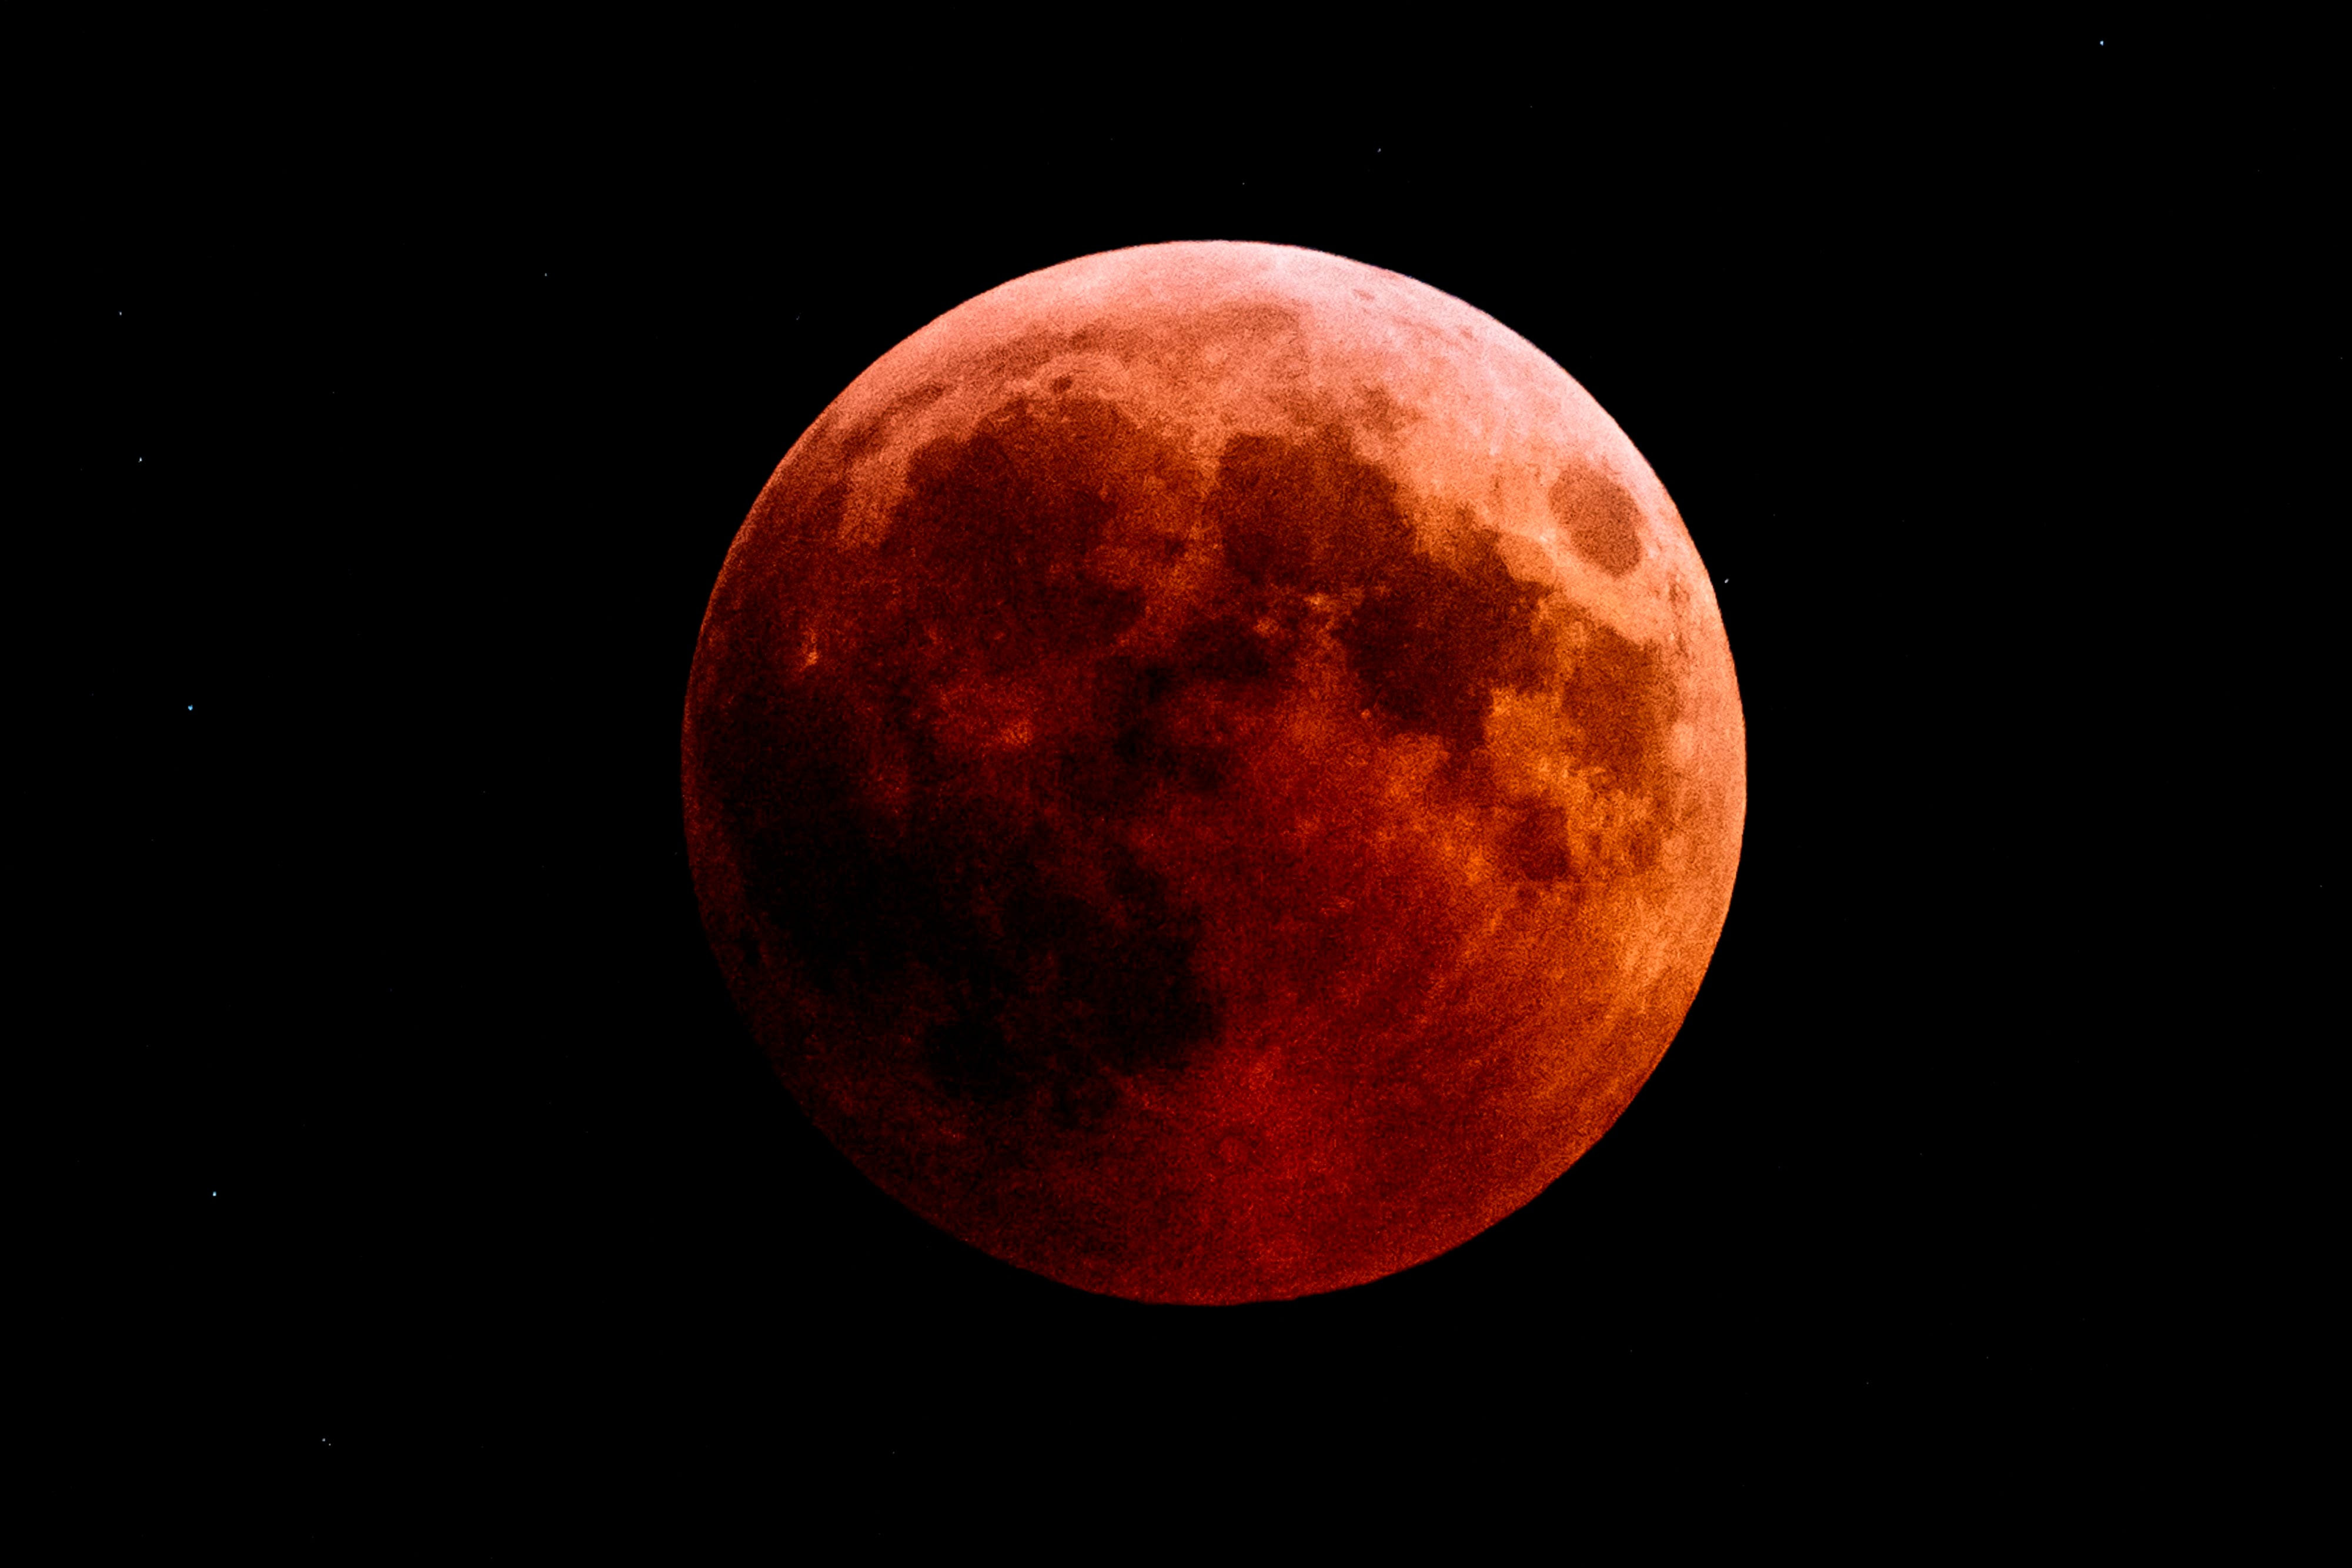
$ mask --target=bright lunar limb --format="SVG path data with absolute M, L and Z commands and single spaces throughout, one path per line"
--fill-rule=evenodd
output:
M 1449 1249 L 1528 1202 L 1588 1149 L 1634 1096 L 1683 1022 L 1726 920 L 1745 813 L 1744 729 L 1731 658 L 1710 580 L 1665 490 L 1621 430 L 1555 362 L 1491 318 L 1420 282 L 1325 254 L 1263 245 L 1199 242 L 1094 255 L 1007 283 L 933 321 L 868 368 L 790 449 L 736 538 L 710 601 L 690 679 L 684 735 L 685 813 L 696 884 L 714 950 L 755 1036 L 816 1125 L 873 1180 L 929 1219 L 998 1258 L 1085 1289 L 1151 1301 L 1221 1302 L 1298 1296 L 1373 1280 Z

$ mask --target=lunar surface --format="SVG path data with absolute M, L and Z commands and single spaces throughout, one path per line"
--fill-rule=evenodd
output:
M 1094 255 L 1010 282 L 930 322 L 866 371 L 789 450 L 732 544 L 705 616 L 685 710 L 683 800 L 692 869 L 712 947 L 752 1031 L 815 1125 L 875 1183 L 944 1229 L 1000 1259 L 1082 1289 L 1140 1300 L 1210 1303 L 1294 1297 L 1367 1282 L 1451 1249 L 1532 1199 L 1609 1128 L 1658 1063 L 1691 1005 L 1727 914 L 1744 821 L 1744 729 L 1731 658 L 1711 582 L 1672 501 L 1622 431 L 1562 369 L 1492 318 L 1412 279 L 1320 253 L 1261 245 L 1200 242 Z

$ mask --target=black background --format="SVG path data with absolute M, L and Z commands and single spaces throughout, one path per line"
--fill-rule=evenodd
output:
M 52 1185 L 71 1305 L 72 1438 L 127 1478 L 213 1469 L 205 1518 L 318 1540 L 462 1515 L 509 1544 L 549 1527 L 522 1479 L 569 1478 L 563 1519 L 719 1531 L 778 1509 L 885 1540 L 959 1507 L 1016 1521 L 1074 1490 L 1158 1499 L 1151 1518 L 1330 1468 L 1414 1490 L 1445 1459 L 1493 1487 L 1725 1458 L 1730 1469 L 2018 1496 L 2074 1496 L 2092 1455 L 2162 1450 L 2189 1404 L 2241 1375 L 2187 1302 L 2238 1243 L 2210 1152 L 2242 1071 L 2195 1040 L 2280 1039 L 2244 997 L 2212 1011 L 2268 910 L 2284 966 L 2328 847 L 2294 827 L 2324 735 L 2266 728 L 2255 711 L 2307 659 L 2294 560 L 2318 535 L 2297 471 L 2339 425 L 2340 313 L 2318 308 L 2325 191 L 2306 99 L 2263 90 L 2273 60 L 2091 32 L 1814 72 L 1601 100 L 1593 78 L 1533 62 L 1449 92 L 1316 99 L 1246 83 L 1185 115 L 1160 95 L 931 99 L 880 116 L 868 91 L 702 105 L 588 92 L 451 128 L 430 93 L 340 115 L 331 81 L 278 104 L 92 117 L 59 225 L 58 506 L 37 591 L 79 628 L 40 647 L 68 862 L 53 973 L 78 995 Z M 1672 492 L 1717 583 L 1748 715 L 1750 814 L 1731 918 L 1687 1026 L 1625 1118 L 1538 1201 L 1450 1255 L 1370 1287 L 1294 1303 L 1195 1312 L 1087 1297 L 971 1252 L 865 1185 L 767 1075 L 702 942 L 681 841 L 677 724 L 701 611 L 734 529 L 789 444 L 868 361 L 965 298 L 1078 254 L 1180 237 L 1289 242 L 1405 272 L 1486 310 L 1562 363 L 1624 427 Z M 685 1514 L 646 1500 L 652 1473 L 700 1478 Z

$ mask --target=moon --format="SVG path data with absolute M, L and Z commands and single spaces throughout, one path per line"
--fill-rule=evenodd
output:
M 734 539 L 708 606 L 689 680 L 683 734 L 684 821 L 701 916 L 735 1002 L 814 1124 L 876 1184 L 934 1224 L 1003 1260 L 1087 1291 L 1149 1301 L 1220 1303 L 1297 1297 L 1365 1283 L 1445 1253 L 1530 1201 L 1600 1139 L 1657 1065 L 1689 1009 L 1727 918 L 1745 817 L 1744 726 L 1729 647 L 1709 577 L 1672 500 L 1624 433 L 1556 362 L 1486 314 L 1409 277 L 1318 252 L 1258 244 L 1184 242 L 1089 256 L 1011 281 L 938 318 L 873 363 L 789 449 Z

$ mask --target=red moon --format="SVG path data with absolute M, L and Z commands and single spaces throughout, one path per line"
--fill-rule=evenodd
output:
M 1085 1290 L 1145 1301 L 1213 1303 L 1296 1297 L 1370 1281 L 1447 1251 L 1529 1201 L 1602 1135 L 1654 1069 L 1689 1009 L 1727 916 L 1745 818 L 1744 726 L 1729 649 L 1708 574 L 1661 482 L 1610 416 L 1544 353 L 1477 309 L 1408 277 L 1311 250 L 1191 242 L 1097 254 L 1016 279 L 937 319 L 866 370 L 789 450 L 732 543 L 703 621 L 683 725 L 685 821 L 702 917 L 734 998 L 782 1079 L 822 1132 L 872 1180 L 929 1220 L 1001 1260 Z

